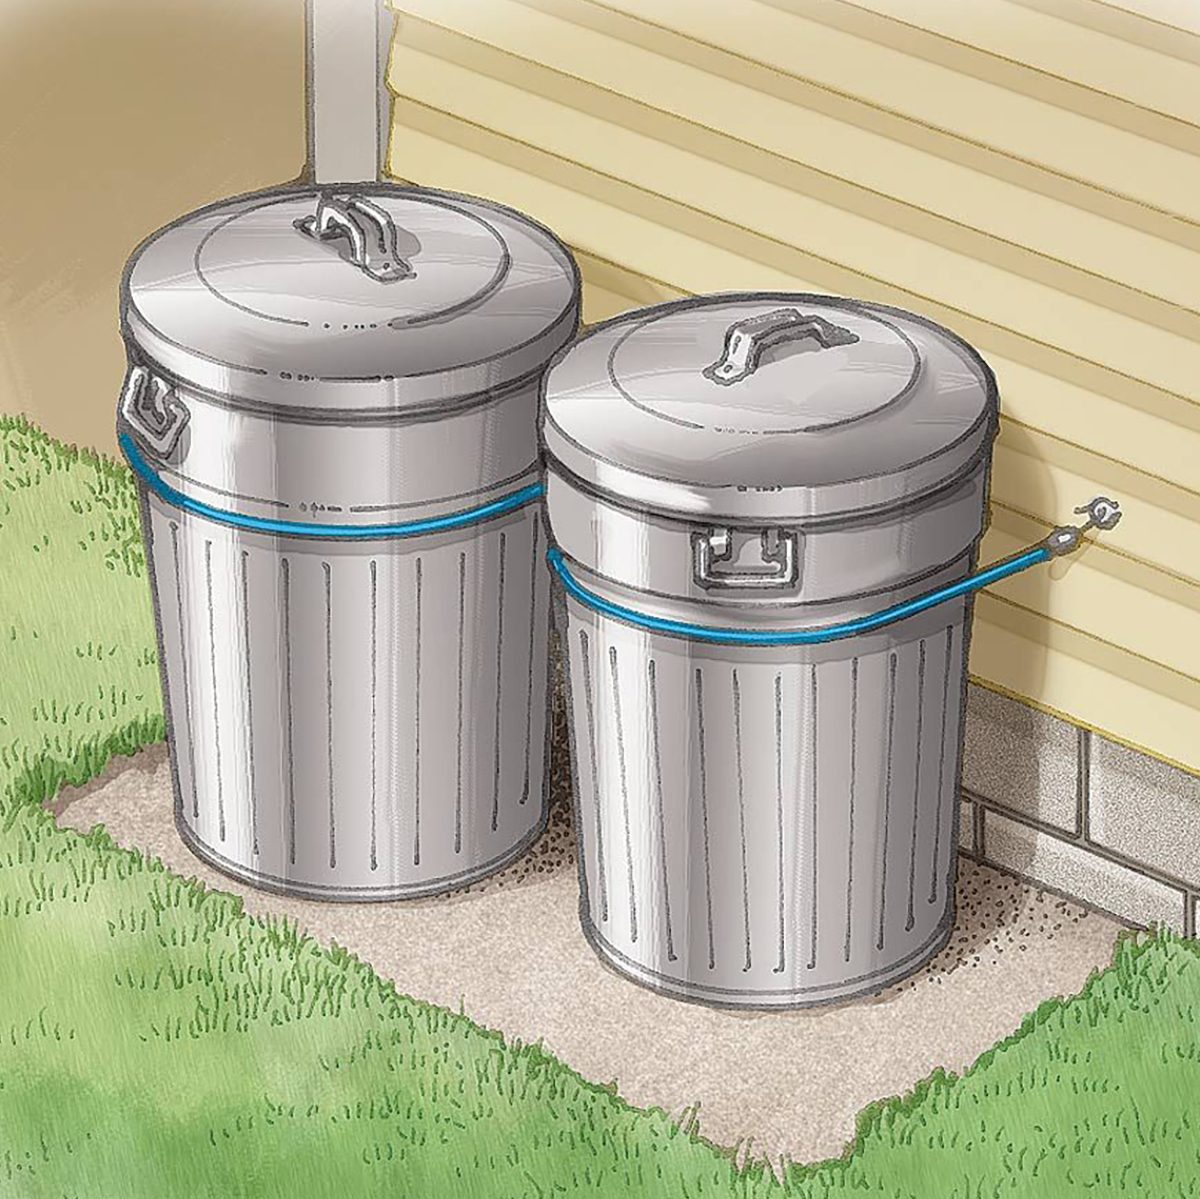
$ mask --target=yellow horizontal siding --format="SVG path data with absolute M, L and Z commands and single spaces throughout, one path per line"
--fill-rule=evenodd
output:
M 1006 0 L 802 0 L 768 0 L 777 5 L 947 65 L 975 71 L 997 82 L 1014 83 L 1066 105 L 1099 106 L 1099 114 L 1145 132 L 1148 137 L 1194 142 L 1195 132 L 1154 119 L 1162 116 L 1194 125 L 1200 118 L 1200 67 L 1169 55 Z
M 1159 24 L 1200 36 L 1200 7 L 1192 0 L 1090 0 L 1096 7 L 1115 9 L 1142 17 Z
M 1131 47 L 1141 47 L 1180 61 L 1200 64 L 1200 10 L 1193 0 L 1148 0 L 1144 3 L 1126 5 L 1115 0 L 1009 0 L 1012 4 L 1058 18 L 1075 28 L 1105 34 Z
M 587 325 L 595 324 L 635 308 L 664 303 L 682 298 L 684 294 L 670 285 L 641 276 L 634 276 L 617 264 L 577 250 L 576 255 L 584 281 L 584 298 L 582 320 Z
M 1004 415 L 992 473 L 993 520 L 982 552 L 997 558 L 1039 537 L 1097 492 L 1119 497 L 1128 516 L 1120 527 L 1070 561 L 1007 582 L 979 601 L 971 667 L 979 680 L 1200 772 L 1200 365 L 1200 154 L 1197 96 L 1183 86 L 1200 77 L 1200 64 L 1167 54 L 1159 26 L 1132 48 L 1103 30 L 1087 35 L 1093 58 L 1072 68 L 1062 29 L 1084 0 L 980 0 L 978 26 L 965 19 L 967 7 L 892 0 L 772 0 L 768 3 L 635 4 L 633 0 L 396 0 L 401 17 L 389 75 L 396 98 L 389 168 L 396 176 L 496 197 L 553 226 L 580 254 L 587 322 L 682 295 L 744 288 L 825 291 L 900 304 L 947 324 L 979 346 L 998 374 Z M 924 107 L 932 96 L 953 109 L 931 141 Z M 1104 120 L 1071 109 L 1092 91 Z M 783 71 L 799 90 L 784 93 L 766 79 Z M 1116 197 L 1108 171 L 1119 162 L 1127 187 Z M 1009 71 L 1005 88 L 970 74 Z M 1164 58 L 1153 86 L 1138 72 Z M 840 108 L 819 99 L 837 86 Z M 1013 88 L 1025 80 L 1036 99 Z
M 802 72 L 813 84 L 896 113 L 908 120 L 991 146 L 1004 153 L 1194 221 L 1200 218 L 1200 163 L 1192 156 L 1069 111 L 907 55 L 756 1 L 752 12 L 742 0 L 608 0 L 602 7 L 735 53 L 784 73 Z M 475 9 L 484 28 L 497 21 L 492 0 L 424 0 L 430 7 L 447 12 L 461 2 Z

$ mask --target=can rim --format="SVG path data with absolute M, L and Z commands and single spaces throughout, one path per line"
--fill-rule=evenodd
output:
M 617 315 L 589 327 L 550 358 L 540 387 L 539 452 L 578 479 L 590 478 L 593 488 L 613 500 L 667 516 L 713 517 L 731 521 L 797 522 L 818 519 L 877 515 L 918 498 L 973 469 L 979 454 L 987 455 L 999 429 L 999 389 L 992 369 L 972 344 L 934 320 L 895 306 L 819 293 L 768 291 L 727 291 L 664 302 Z M 567 432 L 550 410 L 554 371 L 592 339 L 631 325 L 651 322 L 666 314 L 698 308 L 716 308 L 750 302 L 790 304 L 811 303 L 850 311 L 894 316 L 931 332 L 976 372 L 984 394 L 980 414 L 954 438 L 917 458 L 879 473 L 841 478 L 835 482 L 806 487 L 792 486 L 773 491 L 730 484 L 704 484 L 672 479 L 667 482 L 652 473 L 599 455 Z M 865 505 L 846 493 L 869 483 L 885 497 Z M 934 463 L 945 463 L 946 471 L 932 471 Z M 605 393 L 605 383 L 597 382 L 596 395 Z
M 366 182 L 292 183 L 222 198 L 181 215 L 145 236 L 127 256 L 118 287 L 120 330 L 126 343 L 190 386 L 225 399 L 232 406 L 332 418 L 373 415 L 414 416 L 456 407 L 460 402 L 543 371 L 553 353 L 571 341 L 577 331 L 581 309 L 582 278 L 578 263 L 567 244 L 549 227 L 511 206 L 466 193 L 379 180 Z M 260 199 L 263 203 L 345 190 L 439 200 L 500 215 L 543 243 L 549 255 L 561 264 L 568 297 L 559 312 L 548 313 L 539 332 L 488 357 L 409 374 L 349 376 L 307 376 L 293 372 L 270 373 L 260 367 L 220 360 L 170 338 L 145 317 L 132 294 L 132 275 L 148 249 L 161 237 L 194 222 Z
M 793 526 L 802 530 L 826 530 L 856 526 L 923 506 L 943 493 L 956 487 L 990 459 L 991 447 L 989 439 L 982 439 L 971 456 L 963 461 L 952 473 L 939 476 L 937 480 L 900 496 L 872 505 L 809 512 L 803 514 L 768 512 L 763 510 L 731 512 L 715 507 L 685 511 L 640 497 L 607 490 L 601 485 L 578 474 L 542 442 L 539 430 L 539 449 L 543 462 L 543 471 L 556 474 L 575 491 L 637 515 L 647 515 L 670 521 L 682 527 L 710 524 L 716 519 L 732 527 Z

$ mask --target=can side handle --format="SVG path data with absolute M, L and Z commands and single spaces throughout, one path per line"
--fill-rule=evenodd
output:
M 189 419 L 189 411 L 172 386 L 142 366 L 133 366 L 127 375 L 119 406 L 119 414 L 148 449 L 161 458 L 170 457 Z
M 762 529 L 758 538 L 759 562 L 731 569 L 721 563 L 731 563 L 734 558 L 733 534 L 729 528 L 717 528 L 693 533 L 693 564 L 696 583 L 703 588 L 786 588 L 796 585 L 799 571 L 798 536 L 795 531 L 782 532 L 776 528 Z

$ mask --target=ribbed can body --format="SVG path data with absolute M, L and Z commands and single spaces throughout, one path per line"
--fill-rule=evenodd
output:
M 640 629 L 586 607 L 559 591 L 555 617 L 567 652 L 576 814 L 583 857 L 581 915 L 584 931 L 596 950 L 619 970 L 660 991 L 713 1004 L 743 1007 L 805 1006 L 875 991 L 920 967 L 945 942 L 953 922 L 962 710 L 965 681 L 967 600 L 949 603 L 889 633 L 821 646 L 786 648 L 708 645 Z
M 329 900 L 388 900 L 444 891 L 489 874 L 522 851 L 546 823 L 548 581 L 536 504 L 456 530 L 372 541 L 283 536 L 230 527 L 178 509 L 143 487 L 142 508 L 154 592 L 179 832 L 196 853 L 222 870 L 264 888 Z

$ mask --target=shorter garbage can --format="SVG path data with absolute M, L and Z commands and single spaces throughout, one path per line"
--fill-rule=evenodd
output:
M 875 991 L 921 967 L 945 942 L 953 924 L 960 762 L 971 593 L 977 587 L 1079 544 L 1072 528 L 983 575 L 972 575 L 984 524 L 990 455 L 998 421 L 998 395 L 990 369 L 961 339 L 920 317 L 886 307 L 812 295 L 726 294 L 654 307 L 601 324 L 555 358 L 546 377 L 541 423 L 557 627 L 566 657 L 583 931 L 596 951 L 622 974 L 674 996 L 735 1007 L 805 1006 Z
M 499 205 L 453 193 L 373 184 L 282 189 L 231 200 L 188 215 L 149 238 L 133 255 L 123 282 L 121 316 L 131 364 L 118 412 L 119 442 L 138 479 L 155 612 L 180 835 L 198 857 L 261 888 L 332 900 L 389 900 L 447 890 L 498 869 L 532 842 L 547 820 L 549 582 L 544 567 L 537 432 L 540 373 L 578 327 L 579 279 L 570 253 L 546 229 Z

